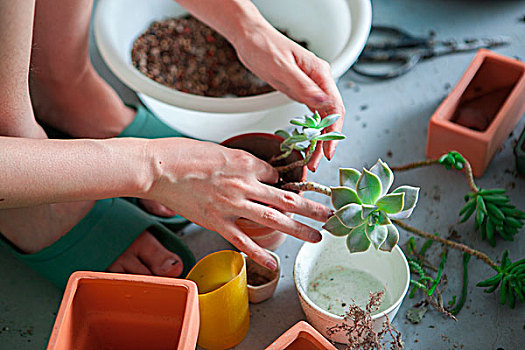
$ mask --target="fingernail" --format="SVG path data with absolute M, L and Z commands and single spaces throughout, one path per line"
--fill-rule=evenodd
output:
M 276 270 L 277 266 L 277 264 L 275 260 L 273 259 L 269 259 L 268 261 L 267 259 L 265 266 L 266 264 L 266 267 L 273 271 Z
M 321 241 L 322 237 L 320 233 L 317 231 L 312 231 L 309 237 L 311 242 L 317 243 L 317 242 Z

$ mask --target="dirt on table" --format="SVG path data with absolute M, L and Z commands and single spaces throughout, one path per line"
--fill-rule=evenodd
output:
M 153 22 L 147 30 L 134 42 L 131 55 L 133 65 L 143 74 L 161 84 L 180 91 L 204 96 L 213 97 L 235 96 L 239 97 L 252 96 L 274 91 L 272 87 L 250 72 L 240 61 L 233 46 L 221 35 L 208 26 L 191 16 L 185 16 L 178 18 L 170 18 Z M 306 42 L 297 42 L 302 46 L 307 47 Z M 280 31 L 286 36 L 286 32 Z

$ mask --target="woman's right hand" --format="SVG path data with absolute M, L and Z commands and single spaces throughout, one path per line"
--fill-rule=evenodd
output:
M 326 221 L 331 214 L 331 210 L 322 204 L 306 199 L 294 193 L 270 186 L 279 180 L 277 171 L 267 163 L 242 150 L 229 149 L 212 143 L 178 138 L 149 140 L 146 147 L 146 152 L 153 180 L 142 197 L 160 202 L 189 220 L 207 229 L 217 232 L 235 246 L 260 264 L 275 270 L 275 261 L 268 253 L 249 238 L 234 222 L 240 217 L 248 219 L 267 227 L 289 234 L 305 241 L 316 242 L 322 240 L 319 231 L 292 219 L 280 211 L 294 213 L 320 221 Z

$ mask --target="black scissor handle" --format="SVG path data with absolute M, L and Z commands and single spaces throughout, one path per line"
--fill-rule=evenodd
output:
M 355 72 L 360 75 L 371 78 L 384 80 L 394 78 L 404 74 L 413 68 L 421 60 L 421 55 L 417 54 L 396 54 L 394 53 L 390 54 L 383 52 L 377 52 L 377 56 L 371 52 L 362 55 L 356 63 L 350 68 Z M 376 63 L 387 62 L 401 62 L 400 66 L 384 72 L 376 71 L 370 71 L 365 69 L 359 68 L 359 62 L 372 62 Z

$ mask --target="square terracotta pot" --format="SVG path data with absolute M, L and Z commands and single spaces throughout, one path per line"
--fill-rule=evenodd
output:
M 84 350 L 97 349 L 175 349 L 184 350 L 195 349 L 199 328 L 198 289 L 194 282 L 186 280 L 159 277 L 95 272 L 75 272 L 69 279 L 51 335 L 47 349 L 61 350 L 80 349 Z
M 275 341 L 271 345 L 266 348 L 266 350 L 322 350 L 326 349 L 331 350 L 336 350 L 338 349 L 325 338 L 308 323 L 304 321 L 300 321 L 284 333 Z
M 525 127 L 522 132 L 514 149 L 514 153 L 516 158 L 516 166 L 517 170 L 521 175 L 525 175 Z
M 513 129 L 525 111 L 525 63 L 517 60 L 500 55 L 488 50 L 482 49 L 477 54 L 451 93 L 441 104 L 431 118 L 428 131 L 426 154 L 427 158 L 434 158 L 453 150 L 459 151 L 468 159 L 472 166 L 474 175 L 481 176 L 497 151 Z

